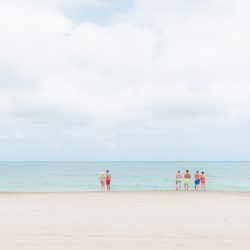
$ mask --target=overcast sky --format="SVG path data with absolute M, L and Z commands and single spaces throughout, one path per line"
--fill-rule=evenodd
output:
M 250 160 L 250 31 L 250 1 L 245 0 L 66 0 L 0 0 L 0 160 Z

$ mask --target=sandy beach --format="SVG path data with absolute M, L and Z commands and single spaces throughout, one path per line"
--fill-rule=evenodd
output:
M 39 249 L 53 250 L 72 249 L 179 249 L 250 249 L 250 193 L 230 192 L 200 192 L 144 191 L 143 192 L 79 193 L 0 193 L 0 243 L 1 249 L 7 250 L 11 249 L 15 250 L 20 249 L 30 250 Z

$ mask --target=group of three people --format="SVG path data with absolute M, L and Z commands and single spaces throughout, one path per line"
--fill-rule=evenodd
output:
M 206 177 L 204 172 L 201 172 L 201 175 L 199 171 L 196 171 L 195 176 L 194 174 L 194 178 L 195 190 L 197 191 L 199 190 L 200 184 L 203 191 L 207 190 L 206 189 Z M 189 171 L 190 170 L 186 170 L 185 174 L 184 175 L 184 188 L 186 191 L 189 190 L 189 187 L 191 179 L 191 175 Z M 182 175 L 180 171 L 177 171 L 176 178 L 176 190 L 180 190 L 181 188 Z
M 101 191 L 105 191 L 105 185 L 108 192 L 110 191 L 111 179 L 111 175 L 109 171 L 110 170 L 106 170 L 106 173 L 102 172 L 99 178 L 101 189 Z

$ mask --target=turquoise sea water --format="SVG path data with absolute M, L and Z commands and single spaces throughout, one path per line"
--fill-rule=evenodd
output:
M 188 168 L 193 175 L 196 170 L 205 171 L 207 178 L 207 190 L 213 190 L 236 191 L 250 191 L 250 162 L 0 162 L 0 191 L 25 192 L 50 192 L 73 191 L 99 191 L 99 186 L 98 177 L 101 172 L 109 169 L 112 174 L 112 190 L 116 191 L 137 190 L 175 190 L 175 175 L 177 170 L 184 172 Z M 193 181 L 190 188 L 193 189 Z

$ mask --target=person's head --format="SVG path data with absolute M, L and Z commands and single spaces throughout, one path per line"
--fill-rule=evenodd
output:
M 178 170 L 178 173 L 180 173 L 180 170 Z
M 109 173 L 109 170 L 106 170 L 106 173 Z
M 199 172 L 197 169 L 196 173 L 198 174 Z
M 204 174 L 203 170 L 202 173 L 203 174 Z
M 186 173 L 189 173 L 189 170 L 186 170 Z

